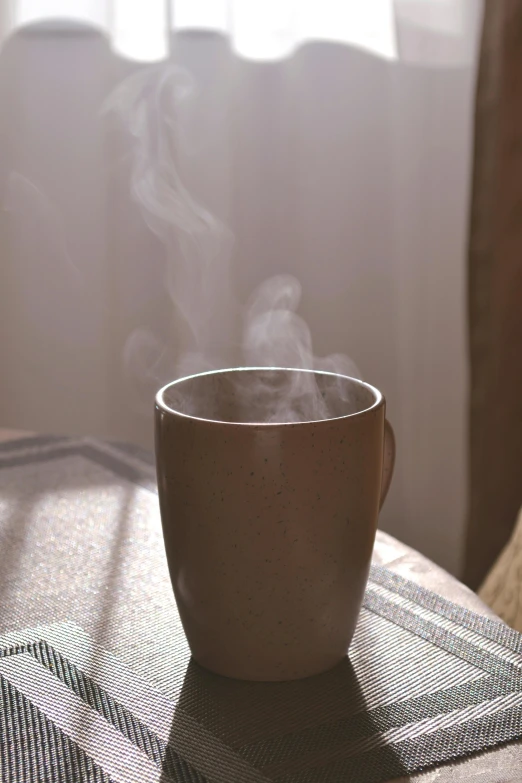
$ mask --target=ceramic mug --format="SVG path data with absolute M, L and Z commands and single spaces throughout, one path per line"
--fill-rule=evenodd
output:
M 271 368 L 244 368 L 199 374 L 170 383 L 157 393 L 155 410 L 155 440 L 161 517 L 168 565 L 181 620 L 195 661 L 218 674 L 246 680 L 277 681 L 306 677 L 330 669 L 346 655 L 355 628 L 369 572 L 379 510 L 390 485 L 395 453 L 393 432 L 385 417 L 384 395 L 367 383 L 332 373 Z M 267 421 L 254 396 L 243 391 L 261 388 L 260 399 L 274 386 L 287 387 L 302 379 L 315 383 L 330 406 L 329 418 L 303 421 Z M 278 417 L 290 418 L 283 410 Z

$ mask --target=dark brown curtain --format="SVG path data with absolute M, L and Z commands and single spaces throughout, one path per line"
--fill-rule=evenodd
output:
M 470 501 L 463 579 L 474 589 L 479 585 L 509 538 L 522 502 L 522 0 L 486 0 L 477 84 L 471 218 L 470 222 L 468 311 L 471 370 L 470 401 Z

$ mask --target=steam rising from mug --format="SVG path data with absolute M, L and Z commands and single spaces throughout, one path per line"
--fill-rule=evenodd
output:
M 182 129 L 179 116 L 184 104 L 194 93 L 192 80 L 187 72 L 174 66 L 163 67 L 133 74 L 119 86 L 109 99 L 107 107 L 119 117 L 132 143 L 131 189 L 133 198 L 139 205 L 148 226 L 162 241 L 166 249 L 166 288 L 184 327 L 180 335 L 180 319 L 176 318 L 175 342 L 180 349 L 174 363 L 169 355 L 169 346 L 146 328 L 135 330 L 130 336 L 123 351 L 126 370 L 143 384 L 145 378 L 156 387 L 171 379 L 198 372 L 230 366 L 242 314 L 232 290 L 231 259 L 234 238 L 227 226 L 194 198 L 185 185 L 180 172 L 183 156 Z M 265 281 L 253 294 L 243 313 L 240 363 L 249 366 L 274 366 L 325 370 L 360 377 L 354 362 L 341 355 L 333 355 L 322 359 L 314 358 L 310 330 L 297 311 L 301 296 L 301 287 L 297 279 L 289 275 L 277 275 Z M 247 403 L 250 394 L 257 401 L 264 400 L 264 421 L 291 421 L 327 418 L 330 414 L 328 387 L 319 393 L 313 374 L 294 373 L 284 388 L 258 384 L 240 389 Z M 332 395 L 339 392 L 332 377 Z

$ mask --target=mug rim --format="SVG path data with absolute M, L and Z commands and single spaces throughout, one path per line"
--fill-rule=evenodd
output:
M 267 428 L 300 426 L 306 424 L 324 425 L 330 422 L 364 416 L 369 414 L 385 404 L 385 397 L 376 387 L 362 380 L 340 373 L 311 369 L 267 366 L 263 367 L 257 366 L 234 367 L 195 373 L 169 382 L 159 389 L 155 396 L 155 403 L 156 409 L 172 416 L 178 416 L 186 419 L 208 424 L 247 427 L 260 427 Z M 266 371 L 269 370 L 278 370 L 294 372 L 302 372 L 345 379 L 364 387 L 374 395 L 374 402 L 362 410 L 340 416 L 329 417 L 325 419 L 307 419 L 303 421 L 273 422 L 234 422 L 191 415 L 171 407 L 164 401 L 164 396 L 168 389 L 185 381 L 205 376 L 248 371 Z

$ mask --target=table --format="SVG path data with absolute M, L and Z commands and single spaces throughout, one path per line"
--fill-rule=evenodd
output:
M 74 647 L 75 626 L 67 631 L 70 615 L 80 627 L 77 656 L 90 656 L 99 678 L 109 677 L 111 667 L 119 666 L 120 688 L 139 689 L 141 680 L 153 681 L 158 688 L 155 712 L 183 698 L 183 683 L 187 673 L 188 657 L 175 671 L 157 651 L 165 637 L 158 635 L 158 628 L 168 629 L 168 634 L 182 635 L 182 627 L 170 625 L 175 605 L 166 575 L 156 499 L 152 492 L 137 492 L 108 484 L 100 467 L 86 470 L 82 460 L 90 447 L 88 441 L 83 441 L 77 462 L 71 460 L 69 474 L 59 476 L 59 504 L 50 511 L 46 510 L 44 463 L 32 462 L 30 492 L 17 485 L 16 454 L 11 461 L 10 480 L 4 484 L 4 513 L 0 515 L 0 540 L 2 569 L 0 575 L 0 635 L 11 644 L 18 639 L 21 614 L 26 626 L 45 626 L 51 638 L 59 638 L 64 645 Z M 374 562 L 475 612 L 495 619 L 495 615 L 470 590 L 418 553 L 379 530 L 374 551 Z M 522 743 L 515 742 L 470 758 L 401 779 L 427 783 L 470 780 L 488 782 L 522 780 Z M 242 768 L 230 748 L 219 741 L 219 731 L 211 735 L 198 722 L 186 717 L 177 728 L 176 740 L 192 756 L 197 755 L 199 746 L 207 745 L 207 754 L 215 753 L 215 766 L 207 771 L 210 779 L 227 783 L 266 780 L 253 774 L 251 768 Z M 95 487 L 96 501 L 114 509 L 118 522 L 115 536 L 84 513 Z M 79 519 L 82 536 L 64 535 L 59 516 L 70 514 L 72 508 Z M 0 430 L 0 442 L 22 437 L 26 446 L 15 454 L 32 453 L 33 439 L 28 433 Z M 32 521 L 47 514 L 45 540 Z M 143 488 L 154 481 L 154 469 L 150 460 L 148 474 L 140 479 Z M 127 746 L 115 735 L 111 740 L 119 750 L 123 765 Z M 133 459 L 144 455 L 130 450 L 128 461 L 129 475 L 133 474 Z M 143 611 L 143 589 L 150 589 L 151 601 Z M 111 449 L 108 445 L 102 461 L 110 467 Z M 180 780 L 194 780 L 180 767 L 177 773 Z M 135 644 L 129 643 L 129 623 L 135 631 Z M 32 691 L 26 675 L 19 674 L 26 689 Z M 84 745 L 93 740 L 82 728 Z M 48 568 L 51 555 L 60 567 Z M 18 663 L 13 663 L 12 675 L 16 680 Z M 38 698 L 48 683 L 41 680 Z M 49 440 L 48 450 L 55 448 L 54 439 Z M 199 698 L 205 700 L 203 685 Z M 151 713 L 150 720 L 160 719 Z

